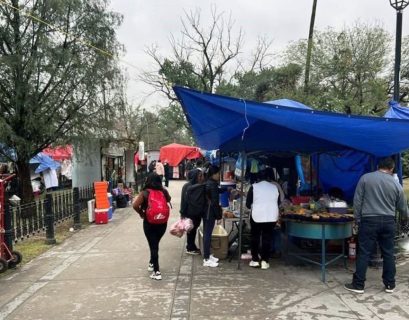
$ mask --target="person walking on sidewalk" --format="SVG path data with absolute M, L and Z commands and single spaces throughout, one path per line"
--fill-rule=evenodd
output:
M 261 237 L 261 244 L 262 248 L 261 253 L 261 269 L 267 269 L 270 267 L 269 263 L 271 243 L 273 236 L 274 229 L 279 217 L 279 203 L 284 200 L 284 194 L 279 184 L 274 182 L 274 173 L 272 168 L 267 168 L 259 173 L 259 182 L 253 184 L 249 189 L 246 200 L 246 204 L 247 208 L 251 209 L 251 217 L 250 221 L 251 227 L 251 249 L 252 261 L 249 262 L 250 267 L 260 267 L 259 247 Z
M 165 160 L 163 165 L 164 169 L 165 186 L 165 187 L 169 187 L 170 171 L 170 167 L 167 160 Z
M 205 193 L 204 176 L 202 170 L 198 168 L 189 171 L 188 176 L 189 181 L 182 186 L 181 199 L 181 205 L 180 212 L 182 218 L 190 218 L 193 223 L 193 229 L 187 233 L 187 239 L 186 252 L 187 254 L 196 255 L 200 254 L 200 250 L 196 247 L 195 241 L 197 230 L 200 225 L 203 215 L 205 204 Z
M 358 225 L 358 253 L 356 263 L 356 270 L 353 276 L 352 282 L 344 285 L 344 289 L 357 293 L 364 293 L 367 267 L 372 253 L 377 242 L 382 252 L 383 262 L 383 270 L 382 277 L 385 288 L 385 292 L 392 293 L 395 287 L 395 278 L 396 270 L 394 253 L 395 221 L 395 212 L 399 211 L 403 218 L 407 220 L 408 216 L 408 210 L 406 201 L 402 186 L 393 178 L 394 162 L 392 158 L 388 157 L 380 160 L 377 171 L 363 175 L 360 179 L 356 188 L 354 198 L 354 214 L 356 222 Z
M 155 167 L 155 171 L 158 176 L 159 174 L 159 176 L 161 180 L 162 183 L 163 179 L 163 178 L 165 174 L 165 170 L 163 164 L 162 165 L 160 158 L 156 163 Z
M 211 241 L 212 235 L 216 220 L 222 219 L 222 209 L 219 203 L 219 195 L 222 191 L 219 187 L 220 173 L 220 169 L 218 166 L 210 165 L 205 169 L 206 183 L 206 194 L 207 202 L 204 213 L 203 218 L 204 233 L 203 234 L 203 258 L 204 256 L 203 266 L 208 267 L 218 267 L 218 263 L 219 259 L 210 254 Z
M 141 193 L 138 196 L 133 203 L 133 208 L 143 219 L 143 229 L 149 245 L 150 253 L 150 259 L 148 267 L 148 272 L 154 272 L 149 276 L 153 279 L 161 281 L 162 277 L 159 266 L 159 242 L 165 233 L 167 226 L 167 220 L 169 216 L 169 211 L 167 217 L 162 217 L 167 214 L 158 215 L 158 221 L 163 223 L 152 223 L 149 219 L 149 210 L 153 210 L 149 206 L 153 207 L 153 202 L 150 198 L 150 194 L 155 195 L 155 202 L 159 202 L 162 196 L 162 202 L 166 201 L 162 206 L 167 206 L 170 202 L 171 198 L 167 190 L 162 186 L 162 182 L 159 176 L 155 173 L 150 173 L 147 177 L 146 181 Z M 155 191 L 160 191 L 161 195 L 157 196 L 158 193 Z

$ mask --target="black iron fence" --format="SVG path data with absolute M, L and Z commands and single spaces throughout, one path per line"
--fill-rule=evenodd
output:
M 5 216 L 10 222 L 10 229 L 6 231 L 9 241 L 17 242 L 34 235 L 37 235 L 46 232 L 47 241 L 51 243 L 55 242 L 54 237 L 54 225 L 58 224 L 69 219 L 73 219 L 74 228 L 80 228 L 80 216 L 87 208 L 87 201 L 94 197 L 94 193 L 92 185 L 86 187 L 60 190 L 47 194 L 45 199 L 39 199 L 30 203 L 20 205 L 15 203 L 6 206 Z

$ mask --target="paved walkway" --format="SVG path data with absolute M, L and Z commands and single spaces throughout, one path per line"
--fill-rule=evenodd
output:
M 401 261 L 398 267 L 398 286 L 393 294 L 384 294 L 381 279 L 381 270 L 369 269 L 366 293 L 358 296 L 343 290 L 342 285 L 351 279 L 351 273 L 339 267 L 331 267 L 325 285 L 321 282 L 318 268 L 310 266 L 287 266 L 279 260 L 272 261 L 270 270 L 251 269 L 246 265 L 239 271 L 235 262 L 222 261 L 220 268 L 208 269 L 203 267 L 201 258 L 183 254 L 184 240 L 166 234 L 161 243 L 160 262 L 163 281 L 151 280 L 147 271 L 148 249 L 143 233 L 141 219 L 129 208 L 117 210 L 108 225 L 93 225 L 77 233 L 61 245 L 55 247 L 13 273 L 0 277 L 0 319 L 16 320 L 45 319 L 96 319 L 100 320 L 117 319 L 295 319 L 409 319 L 409 261 Z M 170 222 L 177 220 L 182 182 L 171 181 L 170 191 L 174 208 Z

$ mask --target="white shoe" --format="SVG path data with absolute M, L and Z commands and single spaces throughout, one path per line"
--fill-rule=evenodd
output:
M 148 269 L 148 272 L 150 272 L 154 271 L 154 267 L 152 263 L 149 263 L 148 267 L 147 271 Z
M 162 277 L 160 272 L 158 271 L 154 272 L 150 275 L 151 280 L 152 279 L 157 280 L 162 280 Z
M 218 261 L 219 263 L 219 258 L 216 257 L 211 254 L 209 257 L 209 259 L 217 263 Z
M 205 260 L 207 259 L 203 260 L 203 266 L 206 267 L 218 267 L 218 263 L 214 261 L 209 258 L 210 259 Z
M 256 268 L 260 267 L 260 263 L 257 261 L 252 261 L 254 260 L 250 261 L 249 266 L 255 268 Z
M 261 269 L 265 270 L 270 268 L 269 262 L 268 264 L 266 261 L 261 261 Z

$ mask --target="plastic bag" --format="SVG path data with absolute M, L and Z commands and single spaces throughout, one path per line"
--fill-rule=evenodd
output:
M 184 235 L 184 233 L 188 232 L 193 229 L 193 222 L 191 219 L 187 218 L 182 218 L 184 219 L 180 219 L 171 225 L 169 233 L 180 238 Z
M 235 165 L 235 174 L 236 178 L 241 179 L 242 174 L 244 177 L 246 173 L 247 162 L 247 158 L 245 154 L 239 153 L 238 158 Z M 242 172 L 242 164 L 244 161 L 244 172 Z

